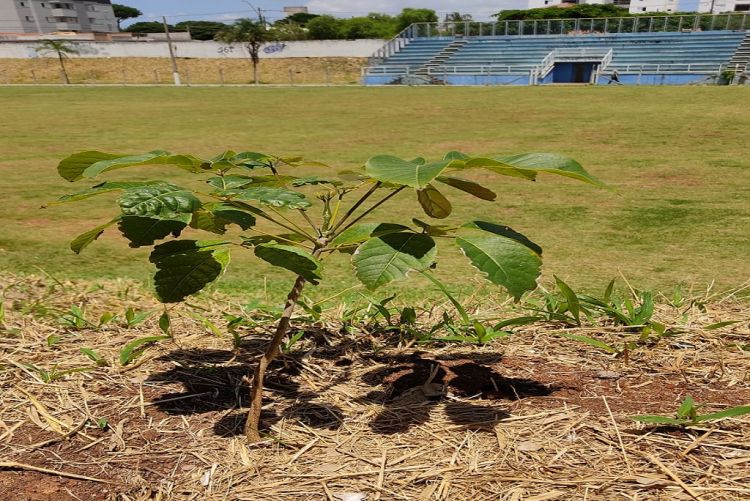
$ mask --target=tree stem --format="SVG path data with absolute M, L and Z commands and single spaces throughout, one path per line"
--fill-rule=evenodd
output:
M 287 297 L 283 313 L 276 328 L 275 333 L 265 352 L 260 358 L 253 375 L 250 392 L 250 408 L 245 425 L 245 434 L 249 442 L 258 442 L 262 440 L 260 433 L 260 419 L 262 407 L 263 385 L 266 371 L 271 362 L 277 357 L 280 351 L 280 347 L 289 330 L 291 318 L 306 282 L 304 277 L 298 276 L 292 288 Z M 313 253 L 313 257 L 319 257 L 327 242 L 323 239 L 317 243 Z

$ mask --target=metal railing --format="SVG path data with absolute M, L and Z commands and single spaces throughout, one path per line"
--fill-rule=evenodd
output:
M 409 40 L 417 38 L 442 38 L 469 37 L 564 35 L 597 34 L 650 33 L 693 31 L 744 30 L 750 29 L 750 13 L 730 13 L 728 14 L 709 14 L 646 16 L 599 18 L 556 19 L 542 20 L 511 20 L 496 22 L 459 22 L 415 23 L 404 30 L 395 38 L 405 38 Z
M 540 64 L 531 70 L 530 75 L 530 85 L 538 84 L 540 80 L 544 79 L 553 69 L 556 63 L 561 62 L 594 62 L 598 63 L 597 70 L 600 71 L 605 68 L 612 60 L 613 56 L 613 50 L 589 48 L 559 48 L 553 50 L 542 60 Z

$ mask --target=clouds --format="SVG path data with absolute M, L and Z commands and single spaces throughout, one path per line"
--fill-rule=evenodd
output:
M 490 15 L 503 9 L 526 8 L 527 1 L 521 0 L 461 0 L 433 0 L 429 2 L 423 2 L 404 0 L 309 0 L 307 5 L 311 13 L 323 13 L 336 15 L 342 17 L 357 16 L 364 15 L 370 12 L 379 12 L 391 14 L 397 14 L 405 7 L 418 7 L 423 6 L 435 10 L 441 18 L 445 13 L 458 11 L 462 13 L 470 13 L 478 20 L 488 19 Z

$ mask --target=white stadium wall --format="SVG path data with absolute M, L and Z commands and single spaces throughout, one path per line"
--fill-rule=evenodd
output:
M 260 58 L 346 57 L 369 57 L 387 41 L 378 39 L 363 40 L 301 41 L 277 42 L 264 46 L 261 50 Z M 144 57 L 162 58 L 169 57 L 168 45 L 164 42 L 74 42 L 80 54 L 73 57 L 94 58 L 111 58 Z M 175 56 L 183 58 L 201 58 L 216 59 L 247 58 L 248 54 L 244 47 L 237 45 L 233 46 L 216 42 L 192 41 L 194 42 L 174 42 Z M 0 59 L 4 58 L 23 59 L 39 57 L 35 49 L 40 45 L 33 42 L 9 42 L 0 42 Z

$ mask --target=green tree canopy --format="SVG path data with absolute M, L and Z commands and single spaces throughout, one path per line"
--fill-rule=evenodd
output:
M 196 40 L 213 40 L 218 33 L 228 27 L 225 23 L 213 21 L 183 21 L 176 24 L 175 27 L 178 31 L 188 31 L 191 33 L 191 37 Z
M 148 22 L 140 22 L 134 23 L 124 29 L 124 31 L 135 33 L 164 33 L 164 25 L 160 22 L 150 21 Z M 176 27 L 172 25 L 168 25 L 170 30 L 176 30 Z
M 397 22 L 396 29 L 399 32 L 406 28 L 413 23 L 436 22 L 438 21 L 438 17 L 435 11 L 431 9 L 424 9 L 404 8 L 400 14 L 396 18 Z
M 323 15 L 310 20 L 307 24 L 308 33 L 311 39 L 318 40 L 339 39 L 343 37 L 344 25 L 344 20 L 328 15 Z
M 626 17 L 630 16 L 627 9 L 621 8 L 612 4 L 582 4 L 566 8 L 554 7 L 520 10 L 505 10 L 493 15 L 493 17 L 497 17 L 498 21 L 513 20 L 557 19 L 586 18 L 617 17 Z
M 143 14 L 139 9 L 132 7 L 124 5 L 118 4 L 112 4 L 113 11 L 117 21 L 118 29 L 120 29 L 120 25 L 121 21 L 128 19 L 135 18 L 142 16 Z

